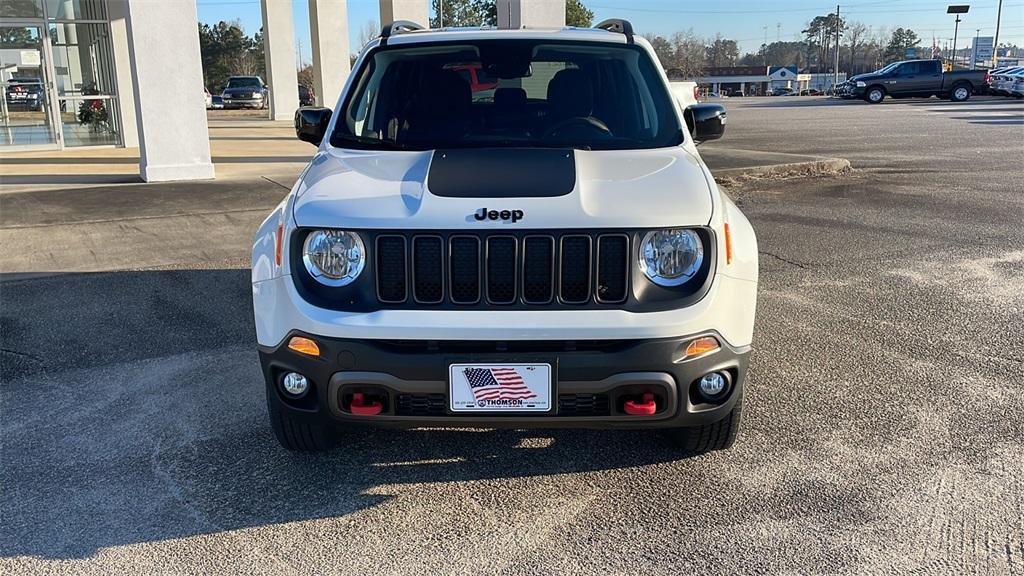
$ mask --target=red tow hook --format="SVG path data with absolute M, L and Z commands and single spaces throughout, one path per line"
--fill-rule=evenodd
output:
M 624 403 L 624 411 L 630 415 L 651 415 L 655 414 L 657 407 L 653 393 L 648 392 L 643 394 L 642 398 L 642 402 L 638 403 L 630 400 Z
M 368 403 L 365 402 L 364 393 L 358 392 L 353 394 L 352 401 L 350 405 L 350 410 L 353 415 L 369 416 L 376 415 L 381 413 L 383 409 L 383 405 L 379 402 L 375 401 Z

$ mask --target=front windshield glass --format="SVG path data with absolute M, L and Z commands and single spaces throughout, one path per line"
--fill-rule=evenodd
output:
M 892 63 L 877 71 L 874 73 L 879 74 L 886 73 L 894 69 L 901 63 L 897 62 L 894 62 L 896 63 Z
M 684 142 L 673 101 L 650 57 L 640 46 L 600 43 L 511 40 L 484 40 L 466 42 L 386 47 L 373 53 L 362 67 L 345 102 L 330 141 L 333 146 L 345 148 L 423 150 L 449 148 L 512 146 L 517 147 L 566 147 L 586 149 L 630 149 L 668 147 Z
M 260 79 L 253 77 L 243 77 L 241 78 L 231 78 L 228 82 L 227 88 L 236 88 L 257 87 L 261 87 Z

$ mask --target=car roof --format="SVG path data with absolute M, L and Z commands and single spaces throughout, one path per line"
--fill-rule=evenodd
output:
M 624 34 L 591 28 L 578 28 L 572 27 L 554 28 L 499 29 L 492 27 L 472 27 L 470 28 L 448 28 L 410 31 L 393 34 L 387 39 L 387 45 L 399 45 L 442 42 L 506 39 L 574 41 L 587 42 L 600 42 L 624 44 L 628 41 Z M 378 38 L 370 42 L 369 46 L 378 45 L 382 39 Z M 647 42 L 638 36 L 634 38 L 638 42 Z

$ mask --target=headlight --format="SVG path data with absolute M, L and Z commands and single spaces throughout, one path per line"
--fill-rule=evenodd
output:
M 866 83 L 862 81 L 857 81 L 856 84 L 856 86 L 861 88 L 866 87 Z
M 354 281 L 363 270 L 367 256 L 364 245 L 359 236 L 353 233 L 339 230 L 316 230 L 308 235 L 303 245 L 303 262 L 307 271 L 320 283 L 330 286 L 345 286 Z
M 263 94 L 261 93 L 254 93 L 253 96 L 253 98 L 259 99 L 263 98 Z
M 671 229 L 651 232 L 644 237 L 640 247 L 639 262 L 642 271 L 654 283 L 663 286 L 677 286 L 684 283 L 693 277 L 701 267 L 703 260 L 703 244 L 695 231 L 684 229 Z

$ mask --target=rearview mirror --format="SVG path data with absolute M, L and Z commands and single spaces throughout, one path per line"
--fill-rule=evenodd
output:
M 298 109 L 295 114 L 294 124 L 297 137 L 301 140 L 319 146 L 324 137 L 332 115 L 332 110 L 329 108 L 317 107 L 304 107 Z
M 691 106 L 685 110 L 684 117 L 693 139 L 698 142 L 719 139 L 724 135 L 727 115 L 725 107 L 718 104 L 705 103 Z

